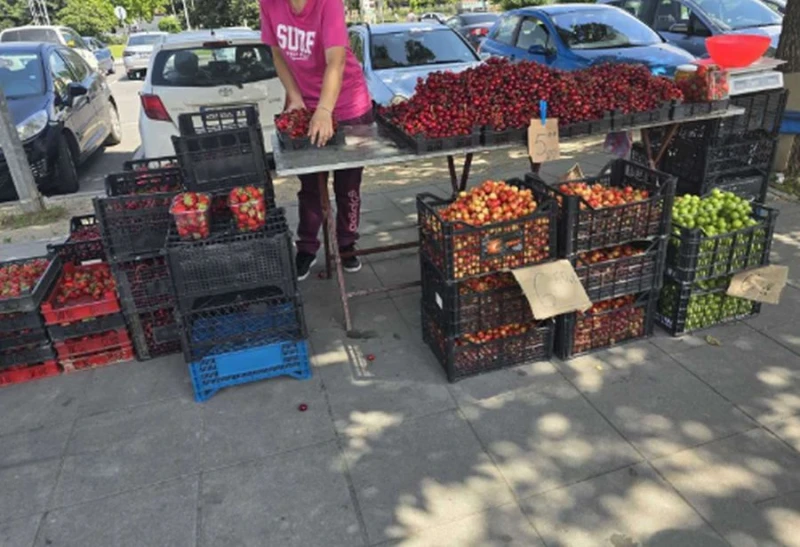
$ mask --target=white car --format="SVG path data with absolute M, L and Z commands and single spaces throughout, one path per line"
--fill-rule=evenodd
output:
M 169 34 L 165 32 L 143 32 L 130 35 L 123 52 L 123 61 L 128 78 L 132 80 L 144 74 L 148 67 L 155 46 Z
M 78 33 L 69 27 L 59 26 L 24 26 L 9 28 L 0 32 L 0 42 L 40 42 L 58 44 L 75 50 L 89 65 L 94 71 L 99 71 L 99 64 L 94 54 Z
M 171 137 L 179 135 L 178 116 L 183 113 L 199 112 L 205 109 L 233 106 L 256 105 L 265 138 L 266 153 L 272 152 L 270 135 L 274 130 L 274 117 L 282 112 L 285 102 L 285 91 L 278 78 L 268 46 L 264 45 L 257 31 L 220 29 L 218 30 L 189 31 L 170 35 L 155 46 L 142 90 L 139 128 L 141 143 L 136 158 L 153 158 L 172 154 L 174 150 Z

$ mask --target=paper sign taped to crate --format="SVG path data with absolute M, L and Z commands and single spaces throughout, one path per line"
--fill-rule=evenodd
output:
M 531 121 L 528 131 L 528 142 L 529 154 L 533 163 L 542 163 L 548 161 L 554 161 L 560 159 L 560 148 L 558 124 L 558 118 L 547 118 L 543 125 L 540 118 L 536 118 Z
M 565 313 L 588 310 L 592 304 L 571 263 L 565 259 L 552 262 L 513 270 L 512 272 L 523 291 L 528 301 L 535 319 L 541 320 Z
M 584 172 L 578 163 L 575 163 L 572 167 L 559 178 L 559 182 L 563 182 L 579 180 L 585 178 Z
M 774 305 L 779 303 L 781 293 L 788 280 L 788 266 L 770 265 L 738 273 L 733 276 L 727 290 L 727 295 Z

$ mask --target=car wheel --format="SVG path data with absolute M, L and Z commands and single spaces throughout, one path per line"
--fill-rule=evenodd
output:
M 122 140 L 121 125 L 118 112 L 113 103 L 109 101 L 108 105 L 109 123 L 109 134 L 104 144 L 106 146 L 111 146 L 119 144 Z
M 67 136 L 62 134 L 58 137 L 57 150 L 58 156 L 56 160 L 54 178 L 55 186 L 55 190 L 60 193 L 76 193 L 79 189 L 79 181 L 74 158 Z

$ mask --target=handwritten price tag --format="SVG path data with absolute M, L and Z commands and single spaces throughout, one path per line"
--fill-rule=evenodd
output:
M 788 279 L 788 266 L 769 265 L 739 273 L 733 276 L 727 290 L 728 295 L 764 303 L 775 304 L 779 303 L 781 293 Z
M 571 263 L 565 259 L 544 264 L 511 270 L 528 301 L 535 319 L 540 320 L 558 315 L 575 311 L 584 311 L 592 305 Z
M 549 161 L 554 161 L 560 159 L 560 147 L 558 125 L 558 118 L 547 118 L 544 126 L 541 122 L 541 118 L 531 120 L 528 131 L 528 147 L 531 160 L 535 163 L 541 163 Z

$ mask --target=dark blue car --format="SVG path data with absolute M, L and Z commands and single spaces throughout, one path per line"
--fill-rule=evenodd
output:
M 677 66 L 694 60 L 694 56 L 679 48 L 666 44 L 659 35 L 630 14 L 613 6 L 578 4 L 559 4 L 515 10 L 505 13 L 490 32 L 480 49 L 482 56 L 499 56 L 517 60 L 535 61 L 561 70 L 572 70 L 584 68 L 596 63 L 608 62 L 637 63 L 646 64 L 655 74 L 672 75 Z

